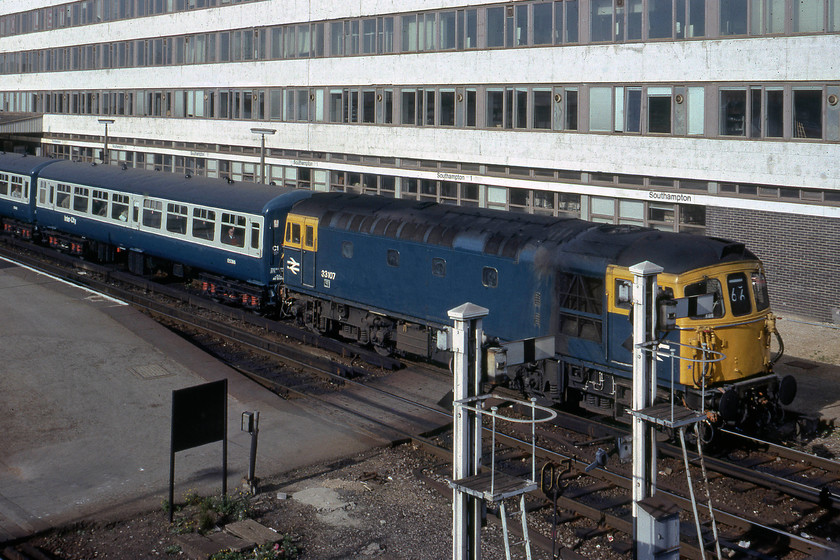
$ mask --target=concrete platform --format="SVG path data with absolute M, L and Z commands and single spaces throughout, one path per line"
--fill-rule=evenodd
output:
M 173 390 L 228 378 L 228 492 L 236 492 L 248 469 L 250 436 L 240 430 L 240 418 L 243 411 L 260 410 L 260 433 L 256 475 L 265 476 L 354 454 L 380 442 L 322 417 L 317 409 L 283 400 L 246 379 L 130 307 L 0 260 L 0 475 L 0 543 L 87 516 L 158 508 L 168 496 L 171 403 Z M 175 501 L 181 501 L 187 489 L 208 495 L 221 492 L 222 443 L 215 443 L 177 453 L 175 465 Z
M 779 375 L 792 375 L 797 379 L 798 393 L 790 408 L 797 411 L 815 414 L 840 427 L 840 325 L 816 323 L 791 315 L 783 315 L 777 324 L 785 346 L 785 352 L 775 369 Z

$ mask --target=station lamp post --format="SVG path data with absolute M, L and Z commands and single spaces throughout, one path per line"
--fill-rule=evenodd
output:
M 108 149 L 108 125 L 113 123 L 116 121 L 114 119 L 100 118 L 98 122 L 105 125 L 104 146 L 102 156 L 102 160 L 104 164 L 109 164 Z
M 265 175 L 265 135 L 274 135 L 277 129 L 259 128 L 251 128 L 250 131 L 254 134 L 259 134 L 261 138 L 260 155 L 260 179 L 262 184 L 266 184 Z

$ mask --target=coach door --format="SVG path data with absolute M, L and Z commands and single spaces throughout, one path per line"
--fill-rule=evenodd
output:
M 289 215 L 287 221 L 284 245 L 285 271 L 285 278 L 287 283 L 293 285 L 299 283 L 306 287 L 314 287 L 316 271 L 317 237 L 317 230 L 318 222 L 317 218 Z

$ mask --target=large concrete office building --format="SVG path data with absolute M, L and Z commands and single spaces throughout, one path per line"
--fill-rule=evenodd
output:
M 257 181 L 317 190 L 355 190 L 387 196 L 555 215 L 571 215 L 597 221 L 700 233 L 743 241 L 765 261 L 776 308 L 795 310 L 819 321 L 840 320 L 840 262 L 835 247 L 840 229 L 840 0 L 543 0 L 490 3 L 467 0 L 80 0 L 4 0 L 0 9 L 0 127 L 8 150 L 30 135 L 43 155 L 231 179 L 236 182 Z

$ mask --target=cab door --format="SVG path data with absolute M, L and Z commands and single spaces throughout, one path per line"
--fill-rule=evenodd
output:
M 318 222 L 317 218 L 289 215 L 287 219 L 284 242 L 284 280 L 289 285 L 299 285 L 312 288 L 315 284 L 317 244 L 317 228 Z
M 315 283 L 316 271 L 317 237 L 317 218 L 304 218 L 302 245 L 302 280 L 305 287 L 314 287 Z

